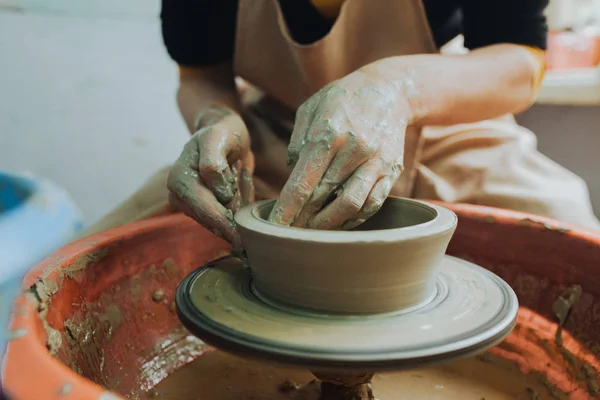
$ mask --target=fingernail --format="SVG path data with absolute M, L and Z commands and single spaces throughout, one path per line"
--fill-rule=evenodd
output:
M 214 193 L 218 200 L 223 204 L 227 204 L 232 201 L 236 191 L 235 178 L 230 170 L 226 170 L 223 174 L 221 182 L 214 185 L 213 188 Z
M 328 218 L 323 219 L 323 217 L 316 216 L 309 221 L 306 228 L 311 229 L 322 230 L 324 226 L 330 226 L 332 221 Z
M 292 151 L 290 151 L 288 150 L 286 162 L 288 167 L 293 167 L 297 162 L 299 157 L 298 152 L 294 150 Z
M 269 214 L 268 221 L 273 223 L 280 224 L 281 220 L 281 215 L 282 211 L 280 207 L 276 205 L 275 205 Z
M 232 201 L 233 197 L 233 193 L 230 187 L 215 186 L 213 189 L 215 195 L 221 204 L 226 205 L 230 203 Z
M 227 206 L 227 208 L 233 212 L 235 214 L 240 209 L 242 205 L 242 200 L 241 195 L 237 190 L 231 201 Z

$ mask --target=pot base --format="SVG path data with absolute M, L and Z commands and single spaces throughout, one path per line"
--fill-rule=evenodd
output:
M 376 371 L 406 369 L 477 354 L 484 351 L 502 341 L 514 327 L 518 309 L 517 297 L 509 285 L 492 273 L 474 264 L 445 255 L 431 299 L 418 307 L 393 313 L 373 315 L 330 315 L 283 305 L 265 298 L 253 288 L 250 271 L 236 258 L 226 257 L 198 269 L 186 277 L 178 287 L 176 300 L 179 317 L 188 330 L 207 343 L 225 351 L 313 369 L 337 371 Z

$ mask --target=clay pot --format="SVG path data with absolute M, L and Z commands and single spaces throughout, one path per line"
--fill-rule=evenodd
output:
M 416 306 L 425 301 L 433 294 L 438 268 L 457 224 L 457 217 L 453 212 L 441 206 L 404 198 L 389 197 L 378 213 L 353 231 L 330 231 L 302 229 L 272 224 L 266 220 L 275 201 L 267 200 L 252 204 L 239 211 L 235 217 L 247 256 L 257 294 L 269 300 L 308 309 L 331 313 L 346 313 L 359 314 L 392 312 Z

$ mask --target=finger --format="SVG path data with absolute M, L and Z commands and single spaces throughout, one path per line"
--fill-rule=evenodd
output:
M 220 203 L 226 205 L 232 201 L 237 190 L 235 174 L 231 170 L 229 164 L 240 159 L 249 148 L 249 142 L 245 133 L 243 124 L 227 124 L 225 119 L 221 123 L 204 128 L 198 131 L 197 135 L 202 136 L 198 139 L 200 155 L 198 166 L 198 170 L 202 179 L 207 187 L 211 189 Z
M 305 142 L 308 129 L 315 113 L 315 107 L 311 105 L 310 99 L 308 102 L 299 107 L 296 113 L 294 126 L 288 147 L 287 154 L 287 165 L 292 168 L 297 164 L 300 154 Z
M 324 207 L 327 201 L 333 197 L 335 193 L 348 178 L 362 165 L 368 160 L 369 154 L 367 149 L 356 146 L 347 146 L 341 151 L 337 153 L 328 169 L 315 190 L 312 196 L 300 213 L 294 223 L 294 226 L 301 227 L 305 227 L 310 219 Z
M 378 212 L 389 195 L 394 184 L 397 180 L 397 177 L 390 176 L 386 176 L 378 180 L 369 194 L 363 206 L 353 219 L 350 219 L 343 224 L 341 230 L 350 230 L 360 225 L 373 215 Z
M 197 165 L 198 171 L 202 180 L 207 187 L 211 189 L 218 201 L 222 204 L 227 204 L 232 201 L 235 191 L 235 178 L 227 162 L 226 156 L 227 138 L 227 132 L 220 130 L 215 130 L 214 126 L 209 126 L 198 131 L 195 135 L 199 136 L 198 140 L 200 151 L 199 161 Z
M 336 229 L 341 227 L 347 220 L 352 219 L 360 212 L 372 189 L 381 176 L 378 172 L 379 168 L 374 164 L 369 164 L 361 167 L 344 183 L 340 192 L 335 200 L 334 200 L 315 216 L 308 224 L 308 228 L 315 229 Z
M 253 174 L 255 162 L 253 153 L 249 150 L 243 159 L 242 163 L 241 174 L 239 180 L 239 187 L 241 195 L 242 201 L 242 206 L 249 204 L 254 202 L 255 196 L 255 190 L 254 185 Z
M 233 199 L 229 203 L 225 205 L 227 209 L 231 210 L 235 214 L 241 207 L 242 200 L 241 195 L 239 188 L 240 182 L 241 170 L 240 166 L 242 161 L 238 161 L 230 167 L 235 180 L 235 187 Z
M 245 152 L 241 158 L 242 162 L 242 167 L 247 170 L 250 175 L 253 175 L 255 167 L 255 160 L 254 153 L 250 150 L 249 150 Z
M 202 184 L 198 172 L 192 169 L 187 163 L 190 159 L 189 155 L 182 155 L 171 170 L 167 184 L 170 191 L 170 199 L 172 203 L 187 215 L 217 235 L 231 242 L 235 238 L 236 234 L 233 222 L 233 214 L 222 205 L 218 201 L 212 192 Z M 190 157 L 193 162 L 195 157 Z
M 292 171 L 277 200 L 269 216 L 269 221 L 275 223 L 287 226 L 292 224 L 306 203 L 311 197 L 314 190 L 323 176 L 335 154 L 331 146 L 328 146 L 326 142 L 313 142 L 305 146 L 301 152 L 298 162 Z
M 254 188 L 253 177 L 244 166 L 241 171 L 240 181 L 240 190 L 242 202 L 242 206 L 244 206 L 254 202 L 255 195 Z
M 231 243 L 239 242 L 239 236 L 237 232 L 233 227 L 233 223 L 226 217 L 223 221 L 219 223 L 207 222 L 209 218 L 199 218 L 192 208 L 179 199 L 174 193 L 169 193 L 169 202 L 183 213 L 197 222 L 217 236 Z M 229 210 L 225 210 L 226 214 Z

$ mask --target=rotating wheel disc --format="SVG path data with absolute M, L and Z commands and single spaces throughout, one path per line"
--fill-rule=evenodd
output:
M 378 371 L 410 368 L 477 354 L 495 345 L 507 336 L 515 325 L 518 308 L 518 299 L 508 284 L 489 271 L 474 264 L 446 255 L 437 278 L 436 289 L 428 301 L 418 307 L 393 313 L 374 315 L 331 315 L 294 308 L 267 299 L 254 289 L 250 271 L 233 257 L 223 258 L 193 272 L 183 280 L 178 289 L 176 301 L 179 317 L 188 330 L 210 345 L 230 352 L 308 368 L 349 371 L 354 370 Z

